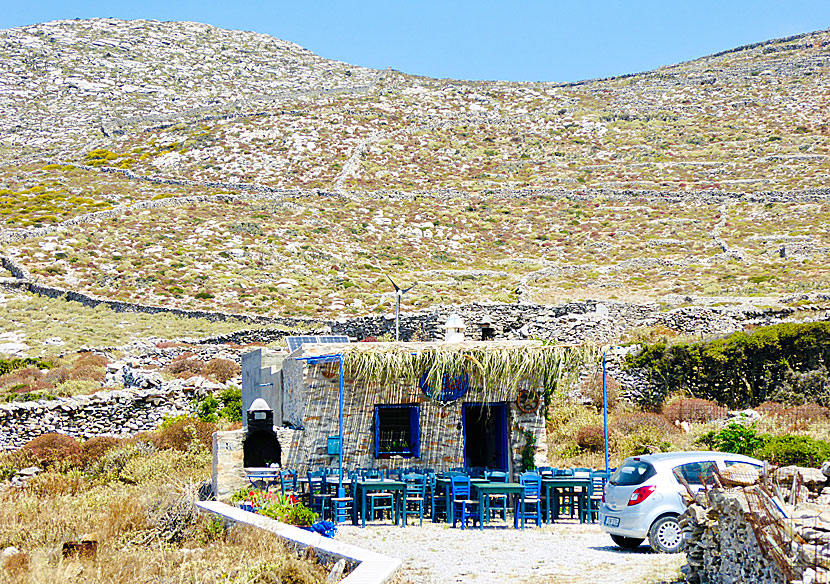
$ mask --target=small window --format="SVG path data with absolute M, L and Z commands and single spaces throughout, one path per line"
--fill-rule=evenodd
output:
M 375 458 L 388 458 L 392 456 L 413 457 L 420 457 L 419 414 L 419 405 L 396 405 L 394 406 L 376 406 L 374 411 L 375 453 Z
M 710 461 L 704 461 L 700 462 L 693 462 L 678 466 L 673 469 L 673 473 L 680 483 L 681 476 L 689 485 L 709 485 L 714 484 L 715 463 Z
M 612 485 L 619 486 L 632 486 L 642 484 L 646 480 L 656 474 L 654 467 L 650 464 L 644 461 L 633 460 L 626 462 L 614 472 L 609 481 Z

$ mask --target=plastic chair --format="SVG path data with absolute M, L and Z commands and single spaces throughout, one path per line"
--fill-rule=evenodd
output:
M 401 503 L 401 509 L 400 514 L 403 527 L 406 525 L 406 519 L 408 515 L 413 515 L 418 514 L 421 526 L 423 525 L 423 521 L 425 501 L 426 477 L 422 474 L 412 473 L 410 474 L 404 474 L 401 478 L 406 484 Z
M 461 530 L 465 529 L 467 520 L 472 518 L 474 526 L 476 521 L 478 521 L 480 529 L 483 528 L 481 518 L 481 511 L 478 500 L 471 499 L 471 485 L 470 478 L 466 476 L 453 476 L 450 480 L 451 495 L 453 507 L 453 527 L 455 527 L 457 522 L 461 520 Z
M 487 520 L 490 521 L 489 510 L 501 511 L 502 519 L 506 520 L 508 501 L 509 498 L 507 494 L 488 494 L 490 501 Z M 485 473 L 484 478 L 492 482 L 508 483 L 508 473 L 500 471 L 490 471 Z
M 517 505 L 517 518 L 524 522 L 527 518 L 535 519 L 537 526 L 541 526 L 542 521 L 541 506 L 541 476 L 537 473 L 527 472 L 519 476 L 519 483 L 525 486 L 524 495 L 519 501 Z M 529 512 L 530 508 L 534 511 Z
M 308 486 L 309 507 L 324 520 L 328 518 L 331 512 L 331 495 L 328 491 L 326 480 L 326 475 L 324 471 L 311 471 L 307 472 Z

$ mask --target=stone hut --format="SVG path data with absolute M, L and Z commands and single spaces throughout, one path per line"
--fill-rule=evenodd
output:
M 515 367 L 525 359 L 530 360 L 521 371 L 533 371 L 534 364 L 549 371 L 576 368 L 580 359 L 562 358 L 571 348 L 546 347 L 539 341 L 465 341 L 459 342 L 303 344 L 289 355 L 261 348 L 243 356 L 243 407 L 263 398 L 273 410 L 274 429 L 280 445 L 280 465 L 303 474 L 309 469 L 337 467 L 338 461 L 342 364 L 343 431 L 342 446 L 343 468 L 391 468 L 417 466 L 441 471 L 464 466 L 506 470 L 514 474 L 523 470 L 523 457 L 531 456 L 537 465 L 545 465 L 547 458 L 542 377 L 515 379 L 488 379 L 484 372 L 493 360 L 506 359 Z M 214 488 L 219 498 L 246 483 L 242 449 L 246 434 L 244 430 L 218 433 L 214 436 Z M 469 364 L 459 374 L 441 375 L 448 368 L 441 358 Z M 569 363 L 568 367 L 551 367 L 547 359 L 560 359 L 557 363 Z M 528 436 L 533 435 L 532 451 L 527 451 Z

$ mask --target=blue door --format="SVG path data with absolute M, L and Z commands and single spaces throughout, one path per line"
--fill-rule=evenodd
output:
M 508 470 L 508 460 L 507 409 L 504 403 L 469 403 L 463 405 L 462 416 L 465 467 L 485 467 L 491 469 Z

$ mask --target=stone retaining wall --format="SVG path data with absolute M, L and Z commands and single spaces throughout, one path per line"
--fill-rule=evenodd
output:
M 69 398 L 0 404 L 0 450 L 13 450 L 19 448 L 32 439 L 46 433 L 59 433 L 85 439 L 101 435 L 108 435 L 124 437 L 155 429 L 165 417 L 193 413 L 192 401 L 195 396 L 180 390 L 170 391 L 162 388 L 105 391 Z

